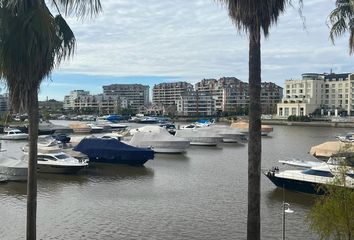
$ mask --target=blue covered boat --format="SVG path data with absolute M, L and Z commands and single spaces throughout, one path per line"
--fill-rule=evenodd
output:
M 78 151 L 85 154 L 89 157 L 90 162 L 111 163 L 119 164 L 138 165 L 143 165 L 147 161 L 154 158 L 154 151 L 149 149 L 140 148 L 131 146 L 121 142 L 119 140 L 111 138 L 108 139 L 104 138 L 85 138 L 72 150 Z

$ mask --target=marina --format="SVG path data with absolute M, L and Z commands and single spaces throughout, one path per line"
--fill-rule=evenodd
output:
M 143 167 L 138 167 L 118 164 L 110 165 L 99 163 L 82 170 L 75 175 L 40 174 L 38 181 L 38 239 L 177 239 L 235 239 L 242 239 L 246 237 L 247 193 L 247 144 L 222 143 L 215 147 L 192 146 L 183 154 L 155 154 L 154 160 L 146 162 Z M 317 196 L 279 189 L 263 175 L 261 181 L 261 207 L 262 239 L 273 239 L 277 236 L 281 237 L 281 206 L 284 194 L 286 200 L 297 213 L 287 217 L 287 238 L 292 239 L 317 239 L 302 223 Z M 292 169 L 277 162 L 278 160 L 295 158 L 312 161 L 316 160 L 309 153 L 310 147 L 332 139 L 348 131 L 340 128 L 330 128 L 275 126 L 271 136 L 262 138 L 263 146 L 262 169 L 269 169 L 276 165 L 283 169 Z M 9 182 L 0 184 L 0 199 L 2 203 L 0 209 L 7 222 L 0 226 L 0 239 L 24 239 L 26 201 L 26 183 Z M 21 154 L 16 150 L 27 143 L 25 141 L 3 141 L 1 145 L 16 157 Z

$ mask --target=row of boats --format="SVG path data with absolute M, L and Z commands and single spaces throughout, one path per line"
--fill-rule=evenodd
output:
M 93 163 L 113 163 L 135 165 L 140 166 L 153 159 L 155 153 L 183 153 L 192 145 L 215 146 L 223 142 L 231 143 L 230 142 L 243 144 L 247 142 L 247 136 L 238 129 L 227 126 L 222 126 L 206 123 L 196 123 L 193 128 L 184 126 L 171 132 L 170 124 L 166 124 L 161 126 L 153 125 L 130 129 L 122 128 L 122 130 L 97 136 L 90 135 L 76 136 L 69 137 L 63 134 L 58 134 L 51 137 L 40 137 L 38 144 L 38 172 L 51 173 L 75 173 Z M 21 159 L 14 159 L 3 154 L 0 159 L 0 180 L 7 181 L 16 180 L 14 181 L 27 180 L 28 150 L 28 146 L 23 147 L 24 155 Z
M 338 187 L 348 188 L 354 190 L 354 142 L 344 141 L 345 137 L 341 138 L 337 137 L 338 141 L 329 141 L 313 147 L 310 150 L 310 154 L 315 157 L 318 161 L 286 160 L 281 160 L 278 162 L 284 164 L 298 168 L 296 169 L 279 171 L 279 167 L 273 167 L 272 169 L 262 172 L 278 187 L 295 191 L 313 194 L 325 194 L 325 188 L 321 187 L 330 185 Z

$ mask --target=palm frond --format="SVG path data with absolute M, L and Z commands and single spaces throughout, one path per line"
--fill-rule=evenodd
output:
M 254 27 L 260 28 L 265 36 L 268 36 L 270 27 L 277 22 L 279 15 L 283 13 L 287 5 L 290 4 L 291 0 L 270 0 L 266 1 L 252 0 L 217 0 L 227 7 L 229 15 L 235 25 L 239 31 L 244 31 L 249 32 L 250 29 Z M 302 0 L 298 1 L 302 4 Z
M 75 15 L 80 18 L 82 18 L 86 16 L 90 16 L 91 17 L 96 15 L 103 10 L 100 1 L 101 0 L 51 0 L 50 2 L 54 5 L 55 5 L 63 12 L 67 15 Z

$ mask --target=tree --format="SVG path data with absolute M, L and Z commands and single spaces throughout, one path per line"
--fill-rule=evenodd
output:
M 330 26 L 330 37 L 333 43 L 335 38 L 343 34 L 348 31 L 350 32 L 349 43 L 349 52 L 351 55 L 354 51 L 354 0 L 336 0 L 335 5 L 336 6 L 334 10 L 330 13 L 328 20 L 328 22 Z
M 240 31 L 245 31 L 249 36 L 249 94 L 250 98 L 249 105 L 249 133 L 248 156 L 248 205 L 247 228 L 247 239 L 255 240 L 260 238 L 260 186 L 261 164 L 261 103 L 260 99 L 261 91 L 261 59 L 260 44 L 262 32 L 266 38 L 269 33 L 269 29 L 277 20 L 279 16 L 285 9 L 290 0 L 265 0 L 261 1 L 257 0 L 218 0 L 227 6 L 229 15 L 236 27 Z
M 27 197 L 27 220 L 26 235 L 27 239 L 36 239 L 36 220 L 37 198 L 37 151 L 38 129 L 38 91 L 41 83 L 44 78 L 50 75 L 54 68 L 60 64 L 62 60 L 66 59 L 73 55 L 75 47 L 75 38 L 73 33 L 61 14 L 63 11 L 66 15 L 73 14 L 79 17 L 97 14 L 101 9 L 100 0 L 83 1 L 79 0 L 0 0 L 0 77 L 5 79 L 10 95 L 10 102 L 15 110 L 27 110 L 29 118 L 29 143 Z M 57 11 L 57 15 L 53 15 L 46 4 L 52 4 Z
M 319 235 L 320 239 L 327 239 L 350 240 L 354 238 L 354 193 L 353 189 L 347 186 L 346 176 L 348 169 L 346 163 L 343 163 L 337 168 L 333 170 L 337 175 L 333 183 L 322 186 L 317 190 L 326 193 L 318 199 L 315 203 L 307 217 L 307 221 L 308 221 L 312 230 Z

